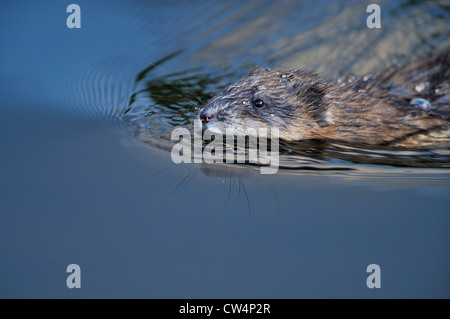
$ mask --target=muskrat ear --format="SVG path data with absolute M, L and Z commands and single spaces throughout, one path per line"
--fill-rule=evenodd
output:
M 254 67 L 249 71 L 248 76 L 260 74 L 268 72 L 270 70 L 260 67 L 261 66 L 256 66 Z
M 319 80 L 307 79 L 308 80 L 303 79 L 300 83 L 296 83 L 292 86 L 296 89 L 296 94 L 301 97 L 302 103 L 310 111 L 314 111 L 318 115 L 322 113 L 322 111 L 326 109 L 324 106 L 327 102 L 325 97 L 327 92 L 327 87 L 325 83 Z
M 327 89 L 327 86 L 321 81 L 316 81 L 318 82 L 311 83 L 310 87 L 308 89 L 306 94 L 305 94 L 310 100 L 314 100 L 319 101 L 323 98 L 326 93 Z

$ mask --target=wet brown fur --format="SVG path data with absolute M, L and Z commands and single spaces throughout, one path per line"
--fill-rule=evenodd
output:
M 450 138 L 450 50 L 418 59 L 412 63 L 393 67 L 378 73 L 359 78 L 350 76 L 338 81 L 326 82 L 317 75 L 304 70 L 282 71 L 254 68 L 246 78 L 240 80 L 212 99 L 201 109 L 201 114 L 206 114 L 212 118 L 208 126 L 233 127 L 238 131 L 244 132 L 246 127 L 279 127 L 281 138 L 288 141 L 301 140 L 313 140 L 336 141 L 355 144 L 402 147 L 429 147 L 448 142 Z M 423 108 L 411 102 L 418 98 L 430 102 L 431 108 Z M 264 101 L 264 106 L 259 108 L 252 103 L 259 99 Z

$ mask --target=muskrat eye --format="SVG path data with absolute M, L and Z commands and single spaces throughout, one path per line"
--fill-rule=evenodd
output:
M 261 108 L 263 105 L 264 107 L 264 102 L 262 100 L 258 99 L 254 101 L 253 100 L 252 104 L 254 107 Z

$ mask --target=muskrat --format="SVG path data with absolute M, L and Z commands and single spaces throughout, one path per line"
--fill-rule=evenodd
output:
M 438 53 L 429 55 L 410 63 L 391 67 L 375 74 L 360 77 L 350 76 L 340 80 L 326 81 L 313 72 L 302 70 L 281 71 L 255 67 L 249 72 L 248 76 L 227 87 L 224 91 L 211 99 L 199 112 L 199 117 L 205 127 L 212 131 L 238 135 L 247 135 L 249 129 L 278 127 L 280 139 L 287 141 L 316 140 L 321 141 L 335 141 L 351 144 L 400 147 L 432 147 L 450 142 L 450 49 Z

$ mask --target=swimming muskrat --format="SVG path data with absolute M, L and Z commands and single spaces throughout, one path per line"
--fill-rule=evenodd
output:
M 248 76 L 227 87 L 223 92 L 214 97 L 201 109 L 199 116 L 205 127 L 212 131 L 238 135 L 247 135 L 250 129 L 278 127 L 280 139 L 287 141 L 313 140 L 328 141 L 337 141 L 351 144 L 400 147 L 430 147 L 450 142 L 450 49 L 427 56 L 410 63 L 389 68 L 375 74 L 360 77 L 350 76 L 342 80 L 326 82 L 316 74 L 303 70 L 282 71 L 255 67 L 249 72 Z

